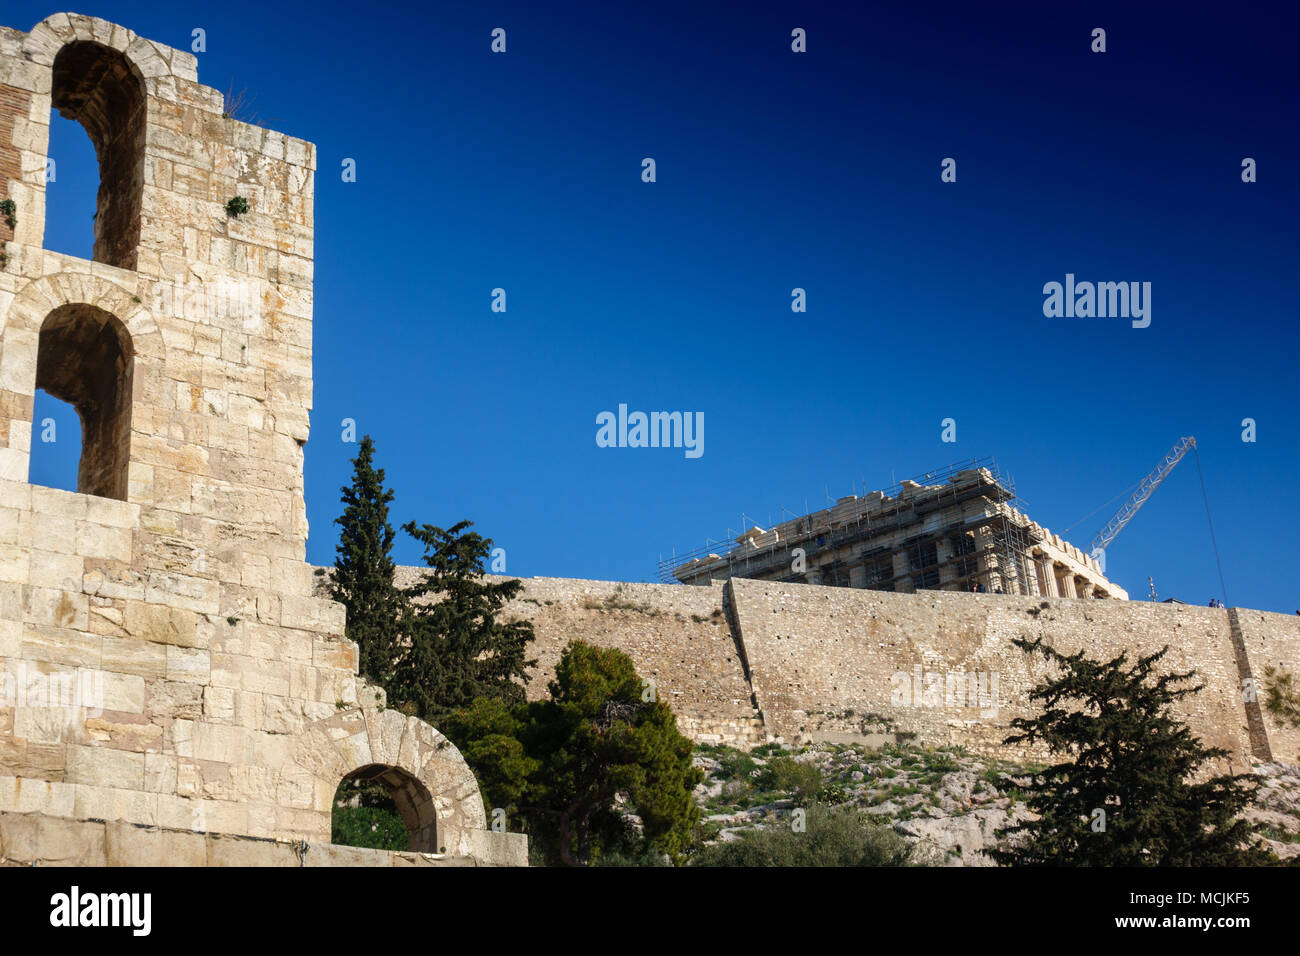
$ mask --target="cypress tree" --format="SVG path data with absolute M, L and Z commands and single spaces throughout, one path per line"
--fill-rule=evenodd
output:
M 1016 865 L 1159 866 L 1220 866 L 1268 864 L 1275 859 L 1257 845 L 1256 828 L 1239 816 L 1252 803 L 1259 779 L 1249 774 L 1209 776 L 1201 770 L 1207 763 L 1229 756 L 1223 748 L 1208 748 L 1171 714 L 1171 703 L 1200 691 L 1194 671 L 1160 674 L 1156 669 L 1169 647 L 1129 662 L 1127 651 L 1107 662 L 1090 661 L 1082 652 L 1065 656 L 1038 639 L 1013 641 L 1028 654 L 1040 654 L 1055 666 L 1054 673 L 1032 690 L 1029 699 L 1041 702 L 1045 710 L 1038 717 L 1014 719 L 1006 744 L 1041 743 L 1065 759 L 1030 776 L 1025 803 L 1038 817 L 998 830 L 1001 846 L 989 853 L 998 863 Z
M 526 646 L 533 636 L 531 622 L 496 620 L 501 608 L 524 588 L 520 580 L 488 581 L 485 566 L 494 542 L 469 530 L 473 522 L 463 521 L 448 529 L 408 521 L 402 529 L 423 545 L 426 570 L 419 581 L 402 592 L 404 607 L 403 633 L 408 641 L 396 670 L 391 703 L 437 725 L 441 718 L 483 696 L 510 704 L 522 703 L 529 668 L 536 662 L 525 659 Z
M 362 439 L 358 453 L 353 461 L 354 471 L 351 484 L 342 488 L 343 514 L 334 521 L 341 529 L 331 585 L 331 596 L 347 609 L 346 636 L 359 645 L 361 676 L 389 691 L 392 682 L 399 646 L 399 632 L 402 616 L 402 596 L 394 582 L 395 565 L 391 555 L 395 534 L 388 521 L 388 508 L 395 494 L 384 486 L 385 472 L 374 467 L 374 442 L 368 434 Z

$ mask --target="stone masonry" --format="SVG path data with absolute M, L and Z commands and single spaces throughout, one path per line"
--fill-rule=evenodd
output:
M 219 862 L 240 862 L 240 847 L 328 845 L 334 789 L 349 774 L 383 775 L 412 833 L 412 850 L 475 862 L 526 863 L 525 838 L 488 830 L 477 782 L 456 748 L 433 727 L 384 708 L 382 695 L 357 678 L 357 647 L 345 639 L 342 607 L 312 594 L 303 493 L 303 451 L 312 399 L 313 145 L 224 115 L 222 94 L 197 82 L 196 58 L 99 19 L 58 13 L 25 32 L 0 27 L 0 197 L 14 201 L 14 227 L 0 219 L 5 264 L 0 269 L 0 859 L 99 862 Z M 52 108 L 82 123 L 97 149 L 101 177 L 93 262 L 44 250 L 46 154 Z M 36 388 L 75 405 L 84 425 L 78 493 L 30 485 L 28 478 Z M 366 856 L 328 850 L 314 859 L 356 863 Z M 227 201 L 246 197 L 248 213 L 228 215 Z M 41 846 L 40 832 L 83 853 Z
M 562 646 L 574 638 L 625 651 L 673 708 L 682 731 L 698 741 L 747 747 L 770 740 L 882 743 L 910 738 L 930 746 L 957 744 L 987 755 L 1017 760 L 1045 755 L 1003 745 L 1012 719 L 1036 712 L 1027 692 L 1045 674 L 1041 658 L 1030 659 L 1010 642 L 1016 637 L 1042 638 L 1066 654 L 1082 649 L 1095 658 L 1150 653 L 1168 645 L 1167 668 L 1197 671 L 1205 690 L 1184 701 L 1178 713 L 1205 742 L 1231 752 L 1222 769 L 1246 770 L 1256 761 L 1300 762 L 1300 733 L 1262 708 L 1263 689 L 1248 695 L 1243 680 L 1261 681 L 1268 666 L 1295 673 L 1300 665 L 1300 616 L 1148 602 L 922 590 L 912 594 L 736 578 L 706 586 L 611 582 L 523 577 L 524 590 L 505 613 L 532 621 L 536 636 L 528 654 L 539 661 L 527 692 L 534 699 L 544 696 Z M 408 585 L 419 569 L 399 568 L 398 583 Z

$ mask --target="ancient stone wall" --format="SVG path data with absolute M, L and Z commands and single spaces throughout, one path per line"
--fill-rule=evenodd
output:
M 464 856 L 379 850 L 328 844 L 180 830 L 131 823 L 60 818 L 41 813 L 0 813 L 0 866 L 149 866 L 324 867 L 347 866 L 393 867 L 418 866 L 527 866 L 527 839 L 518 834 L 503 834 L 492 840 L 475 840 L 472 854 Z
M 528 688 L 529 699 L 543 698 L 564 645 L 575 636 L 598 646 L 621 649 L 633 658 L 643 679 L 654 679 L 656 693 L 674 708 L 681 731 L 701 741 L 748 745 L 764 740 L 737 648 L 723 608 L 721 585 L 710 587 L 625 583 L 553 578 L 526 578 L 522 594 L 505 608 L 505 615 L 531 620 L 538 638 L 528 653 L 539 661 Z M 417 569 L 399 568 L 398 584 L 409 585 Z
M 458 751 L 434 727 L 384 709 L 382 696 L 357 678 L 357 647 L 343 637 L 343 607 L 313 595 L 301 472 L 311 404 L 312 206 L 315 151 L 312 144 L 227 117 L 220 92 L 197 83 L 196 59 L 99 19 L 58 13 L 27 32 L 0 30 L 0 184 L 15 203 L 17 220 L 0 273 L 0 812 L 256 838 L 328 843 L 334 792 L 343 777 L 361 771 L 392 785 L 417 850 L 469 856 L 516 838 L 489 831 L 477 783 Z M 101 180 L 93 262 L 44 250 L 45 166 L 51 108 L 82 122 L 98 149 Z M 85 431 L 77 492 L 32 486 L 29 477 L 34 392 L 39 386 L 78 405 Z M 248 212 L 231 216 L 225 204 L 236 195 L 248 199 Z
M 15 124 L 20 124 L 30 115 L 32 94 L 25 90 L 0 82 L 0 200 L 9 200 L 9 181 L 22 180 L 22 157 L 18 148 L 13 145 L 13 135 Z M 4 217 L 0 215 L 0 245 L 14 239 L 14 230 Z M 3 44 L 6 31 L 0 28 L 0 44 Z
M 1300 615 L 1275 613 L 1246 609 L 1233 609 L 1242 634 L 1244 648 L 1258 692 L 1260 714 L 1273 759 L 1300 765 L 1300 729 L 1286 722 L 1270 711 L 1266 703 L 1267 669 L 1271 667 L 1277 673 L 1291 674 L 1294 684 L 1300 687 Z
M 1228 610 L 1174 604 L 925 591 L 909 594 L 739 579 L 713 586 L 634 584 L 551 578 L 523 578 L 525 590 L 506 612 L 532 620 L 537 637 L 529 652 L 540 662 L 529 686 L 529 697 L 542 697 L 563 645 L 574 638 L 626 651 L 674 708 L 683 731 L 700 741 L 749 745 L 768 739 L 885 741 L 911 737 L 930 745 L 956 744 L 1008 759 L 1036 758 L 1044 754 L 1002 744 L 1013 718 L 1037 712 L 1027 693 L 1047 673 L 1040 657 L 1030 658 L 1010 642 L 1042 636 L 1059 651 L 1107 659 L 1127 650 L 1132 658 L 1170 646 L 1164 665 L 1171 670 L 1196 670 L 1206 689 L 1182 703 L 1179 713 L 1208 745 L 1223 747 L 1233 755 L 1223 766 L 1242 769 L 1267 756 L 1254 742 Z M 1248 658 L 1258 680 L 1269 663 L 1300 672 L 1300 617 L 1238 610 Z M 1296 759 L 1300 735 L 1265 712 L 1264 725 L 1275 759 Z M 398 583 L 409 583 L 417 569 L 402 568 Z
M 1046 673 L 1040 659 L 1030 659 L 1010 642 L 1016 637 L 1043 638 L 1065 654 L 1083 649 L 1094 658 L 1107 659 L 1127 649 L 1132 657 L 1170 646 L 1166 665 L 1175 670 L 1196 669 L 1207 687 L 1183 706 L 1182 715 L 1208 744 L 1231 750 L 1237 767 L 1249 765 L 1245 715 L 1225 610 L 1135 602 L 934 592 L 909 595 L 736 580 L 734 584 L 739 620 L 759 705 L 770 731 L 789 738 L 880 727 L 911 733 L 929 744 L 960 744 L 976 751 L 1012 757 L 1031 756 L 1024 750 L 1001 745 L 1012 718 L 1038 712 L 1027 693 Z

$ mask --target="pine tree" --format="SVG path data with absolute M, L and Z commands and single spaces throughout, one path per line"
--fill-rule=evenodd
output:
M 334 521 L 341 527 L 331 586 L 331 596 L 347 609 L 346 636 L 359 645 L 360 672 L 363 677 L 387 690 L 392 681 L 399 644 L 399 629 L 403 615 L 401 594 L 394 584 L 395 565 L 391 555 L 395 534 L 388 522 L 388 507 L 394 496 L 392 490 L 384 488 L 385 470 L 374 468 L 374 443 L 368 434 L 362 440 L 355 460 L 352 483 L 342 489 L 343 515 Z
M 397 665 L 390 703 L 435 724 L 444 716 L 484 696 L 512 704 L 522 702 L 529 668 L 536 662 L 526 659 L 526 648 L 534 633 L 528 621 L 497 621 L 499 610 L 524 588 L 518 580 L 495 582 L 486 579 L 485 563 L 492 549 L 492 540 L 466 530 L 473 522 L 463 521 L 448 529 L 408 522 L 402 529 L 424 546 L 427 570 L 416 584 L 402 591 L 405 605 L 402 630 L 408 643 Z
M 527 748 L 541 760 L 541 768 L 524 798 L 540 843 L 566 865 L 583 864 L 604 853 L 660 853 L 679 861 L 689 843 L 699 812 L 691 793 L 703 776 L 692 764 L 693 743 L 678 731 L 675 716 L 666 703 L 650 699 L 630 657 L 619 649 L 597 647 L 574 639 L 562 650 L 553 681 L 548 684 L 549 700 L 532 705 Z M 631 831 L 615 800 L 621 795 L 642 823 L 640 839 Z
M 1169 647 L 1130 663 L 1126 652 L 1103 664 L 1086 658 L 1083 652 L 1065 656 L 1039 640 L 1013 642 L 1028 654 L 1040 653 L 1057 669 L 1029 694 L 1045 708 L 1039 717 L 1014 719 L 1006 744 L 1043 743 L 1053 754 L 1070 758 L 1031 775 L 1025 803 L 1039 817 L 1000 830 L 1001 847 L 989 853 L 998 863 L 1019 865 L 1156 866 L 1207 866 L 1260 865 L 1272 862 L 1272 856 L 1258 847 L 1254 826 L 1239 816 L 1252 803 L 1258 780 L 1249 774 L 1206 777 L 1199 772 L 1206 763 L 1229 756 L 1224 748 L 1206 748 L 1170 711 L 1171 703 L 1200 691 L 1193 672 L 1158 674 L 1157 667 Z
M 694 744 L 678 730 L 674 714 L 666 703 L 655 699 L 625 652 L 572 640 L 562 650 L 548 699 L 508 707 L 499 701 L 480 700 L 450 716 L 444 728 L 475 771 L 490 806 L 506 810 L 508 820 L 520 819 L 536 855 L 549 862 L 578 866 L 609 859 L 684 861 L 699 814 L 692 792 L 704 776 L 693 764 Z M 634 827 L 628 816 L 635 813 L 641 824 Z

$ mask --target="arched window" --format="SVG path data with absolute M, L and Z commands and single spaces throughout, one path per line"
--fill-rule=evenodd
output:
M 65 118 L 78 121 L 89 136 L 98 159 L 99 182 L 94 219 L 93 260 L 133 271 L 136 266 L 141 225 L 140 216 L 144 176 L 144 143 L 147 106 L 143 79 L 123 53 L 91 41 L 77 41 L 64 46 L 54 60 L 51 94 L 52 108 Z M 49 189 L 58 190 L 58 178 Z
M 417 779 L 401 769 L 383 765 L 369 765 L 346 775 L 338 786 L 332 806 L 332 843 L 380 849 L 439 852 L 435 806 L 429 790 Z
M 123 324 L 114 315 L 91 305 L 77 304 L 61 306 L 48 315 L 40 329 L 35 387 L 75 408 L 81 424 L 81 454 L 77 472 L 77 492 L 123 500 L 127 498 L 133 363 L 131 340 Z M 34 422 L 33 452 L 39 448 L 41 421 Z

